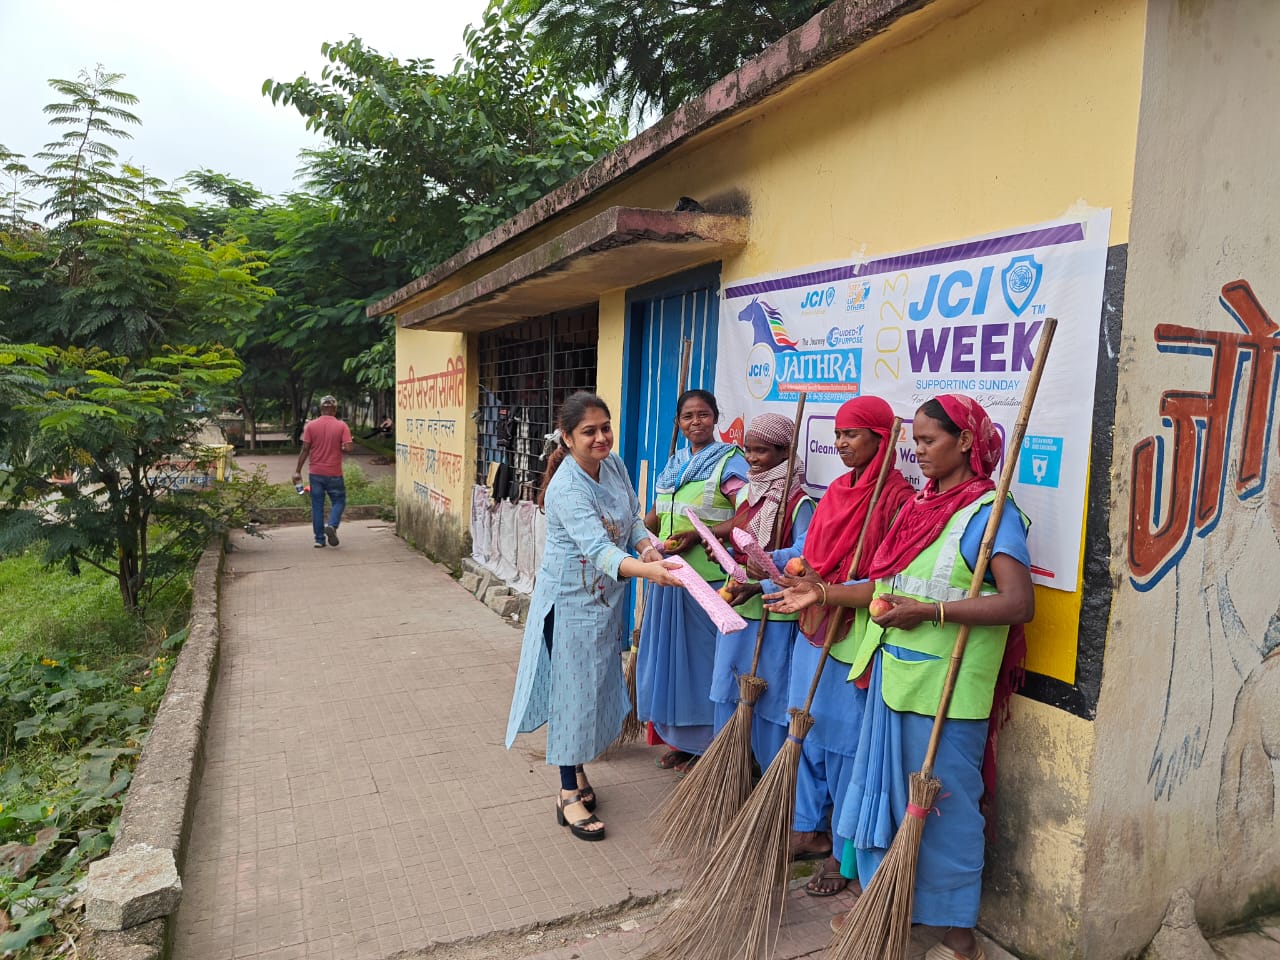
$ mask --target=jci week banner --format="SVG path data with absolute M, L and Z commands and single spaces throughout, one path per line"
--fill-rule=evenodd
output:
M 793 415 L 799 391 L 809 394 L 800 436 L 810 485 L 818 493 L 845 470 L 834 450 L 834 414 L 849 397 L 865 394 L 883 397 L 907 423 L 898 447 L 899 468 L 918 488 L 923 482 L 916 465 L 909 423 L 919 405 L 939 393 L 965 393 L 982 403 L 1005 436 L 1013 429 L 1045 317 L 1056 317 L 1060 323 L 1021 453 L 1012 492 L 1032 523 L 1030 542 L 1035 582 L 1071 592 L 1077 588 L 1110 210 L 1100 210 L 1072 219 L 875 259 L 765 276 L 726 286 L 721 300 L 716 391 L 727 420 L 737 418 L 726 438 L 762 411 Z

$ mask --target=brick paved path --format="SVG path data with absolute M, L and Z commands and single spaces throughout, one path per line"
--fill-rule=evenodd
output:
M 265 540 L 239 536 L 226 560 L 221 602 L 221 660 L 174 941 L 177 960 L 386 958 L 396 954 L 600 959 L 643 956 L 643 936 L 678 879 L 652 859 L 644 819 L 671 787 L 671 774 L 655 769 L 651 748 L 635 747 L 590 768 L 610 835 L 603 843 L 576 842 L 554 820 L 555 773 L 540 758 L 541 734 L 523 737 L 510 752 L 502 744 L 521 636 L 380 522 L 344 523 L 339 548 L 313 549 L 309 526 L 276 528 Z M 827 921 L 848 899 L 816 900 L 794 892 L 778 960 L 819 953 L 829 938 Z

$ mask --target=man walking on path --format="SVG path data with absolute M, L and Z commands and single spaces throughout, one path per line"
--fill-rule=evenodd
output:
M 311 462 L 309 477 L 313 530 L 316 548 L 325 548 L 326 540 L 330 546 L 339 546 L 337 528 L 340 523 L 346 500 L 342 461 L 344 451 L 351 451 L 353 444 L 352 436 L 347 425 L 336 417 L 337 401 L 331 394 L 321 398 L 321 415 L 307 423 L 302 432 L 302 445 L 293 477 L 295 484 L 300 482 L 302 468 L 309 455 Z M 328 523 L 324 523 L 324 503 L 326 492 L 332 502 Z

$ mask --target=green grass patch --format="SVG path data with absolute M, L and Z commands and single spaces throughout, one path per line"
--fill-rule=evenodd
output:
M 392 507 L 395 503 L 395 483 L 393 477 L 370 478 L 358 464 L 349 463 L 344 466 L 344 476 L 348 506 L 373 505 Z M 261 504 L 266 507 L 309 507 L 310 501 L 308 494 L 299 495 L 291 483 L 272 485 L 270 494 Z
M 177 578 L 148 609 L 145 617 L 125 612 L 114 578 L 87 566 L 79 576 L 40 566 L 40 544 L 0 562 L 0 956 L 39 957 L 73 937 L 76 918 L 62 912 L 89 863 L 109 850 L 137 758 L 185 636 L 190 604 L 190 576 Z

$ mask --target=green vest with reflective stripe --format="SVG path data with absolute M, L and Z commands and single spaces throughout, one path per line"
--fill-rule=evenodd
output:
M 918 661 L 902 660 L 885 649 L 882 654 L 882 689 L 885 703 L 894 710 L 932 716 L 936 715 L 959 627 L 951 622 L 935 628 L 928 620 L 911 630 L 888 631 L 868 619 L 849 673 L 850 680 L 862 676 L 878 647 L 886 643 L 937 658 Z M 981 507 L 994 503 L 995 493 L 991 492 L 954 514 L 941 535 L 899 574 L 876 583 L 875 594 L 890 593 L 928 602 L 961 600 L 967 597 L 973 573 L 961 555 L 960 543 L 966 527 Z M 1008 626 L 971 626 L 948 714 L 949 719 L 984 719 L 989 717 L 996 682 L 1008 633 Z M 980 594 L 994 594 L 996 587 L 984 582 Z
M 763 595 L 757 594 L 739 606 L 733 607 L 745 620 L 760 621 L 763 611 Z M 785 614 L 770 611 L 769 621 L 795 621 L 799 618 L 799 613 Z M 813 502 L 807 497 L 802 497 L 797 500 L 791 516 L 791 529 L 794 531 L 799 510 L 807 502 Z
M 659 524 L 660 539 L 665 539 L 675 534 L 693 530 L 693 525 L 684 514 L 685 508 L 692 508 L 695 514 L 709 527 L 731 519 L 735 512 L 734 505 L 721 491 L 721 480 L 725 465 L 738 451 L 735 447 L 725 454 L 705 481 L 686 483 L 673 493 L 659 493 L 655 494 L 655 510 Z M 707 582 L 724 581 L 725 575 L 717 563 L 706 556 L 706 551 L 695 545 L 682 556 Z

